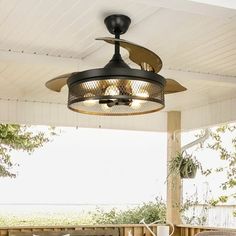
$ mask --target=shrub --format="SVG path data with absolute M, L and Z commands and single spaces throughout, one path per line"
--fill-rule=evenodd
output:
M 160 199 L 156 198 L 153 202 L 144 203 L 140 206 L 139 206 L 125 210 L 118 210 L 114 208 L 109 211 L 103 211 L 105 210 L 99 208 L 94 212 L 90 212 L 90 214 L 92 221 L 91 223 L 96 224 L 137 224 L 141 221 L 140 220 L 144 218 L 146 223 L 150 223 L 154 221 L 159 220 L 162 222 L 164 222 L 166 218 L 166 204 Z

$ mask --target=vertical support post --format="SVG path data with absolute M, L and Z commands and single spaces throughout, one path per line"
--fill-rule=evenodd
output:
M 167 133 L 168 131 L 167 138 L 167 177 L 168 175 L 167 184 L 167 221 L 171 222 L 174 224 L 180 224 L 181 222 L 180 211 L 180 206 L 182 198 L 182 185 L 180 176 L 173 175 L 170 173 L 169 166 L 169 161 L 171 161 L 176 155 L 176 153 L 181 151 L 181 112 L 177 111 L 170 111 L 167 115 Z

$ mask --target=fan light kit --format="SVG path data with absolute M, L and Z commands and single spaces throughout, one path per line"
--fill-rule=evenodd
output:
M 56 92 L 60 92 L 62 87 L 67 84 L 69 89 L 68 108 L 74 111 L 87 114 L 115 116 L 128 115 L 135 115 L 149 113 L 158 111 L 164 108 L 165 104 L 164 95 L 183 91 L 187 90 L 176 81 L 171 79 L 164 79 L 161 75 L 157 74 L 162 67 L 162 61 L 155 53 L 143 47 L 119 38 L 126 32 L 131 22 L 130 17 L 123 15 L 109 15 L 104 21 L 107 28 L 110 33 L 115 35 L 115 38 L 105 37 L 96 39 L 101 40 L 114 45 L 115 51 L 113 56 L 109 63 L 104 68 L 94 69 L 79 72 L 75 72 L 59 76 L 47 82 L 46 87 Z M 141 69 L 132 69 L 124 62 L 120 54 L 120 47 L 128 50 L 130 60 L 139 65 Z

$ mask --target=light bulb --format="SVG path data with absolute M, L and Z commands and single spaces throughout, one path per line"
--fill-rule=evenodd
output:
M 119 90 L 115 85 L 110 85 L 112 86 L 108 86 L 105 91 L 105 95 L 110 96 L 108 95 L 112 96 L 119 95 L 120 91 Z
M 145 90 L 143 89 L 138 92 L 133 95 L 143 98 L 148 98 L 149 97 L 149 93 Z M 148 101 L 143 100 L 139 100 L 140 103 L 145 103 Z
M 145 90 L 142 89 L 140 92 L 136 93 L 136 96 L 139 96 L 145 98 L 149 97 L 149 93 Z
M 97 101 L 95 100 L 89 100 L 91 99 L 83 101 L 83 104 L 88 107 L 90 107 L 96 105 Z M 95 95 L 91 93 L 88 93 L 84 95 L 85 98 L 89 97 L 93 97 Z
M 133 100 L 131 104 L 131 108 L 135 110 L 139 109 L 141 106 L 141 101 L 139 100 Z

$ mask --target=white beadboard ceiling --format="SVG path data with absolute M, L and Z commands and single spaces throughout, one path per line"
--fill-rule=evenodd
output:
M 73 0 L 0 0 L 0 100 L 39 102 L 54 104 L 66 104 L 67 96 L 67 87 L 59 94 L 47 90 L 44 85 L 46 81 L 60 74 L 97 67 L 103 67 L 111 57 L 113 50 L 112 46 L 93 39 L 102 36 L 110 36 L 103 22 L 104 17 L 110 13 L 121 13 L 129 15 L 132 21 L 129 31 L 122 37 L 128 40 L 144 46 L 156 52 L 163 60 L 163 69 L 160 74 L 178 80 L 189 90 L 183 93 L 166 96 L 166 106 L 165 111 L 174 110 L 180 110 L 184 111 L 209 104 L 236 98 L 236 10 L 202 3 L 203 1 L 173 0 L 169 1 L 161 0 Z M 127 58 L 127 53 L 123 52 L 124 57 Z

